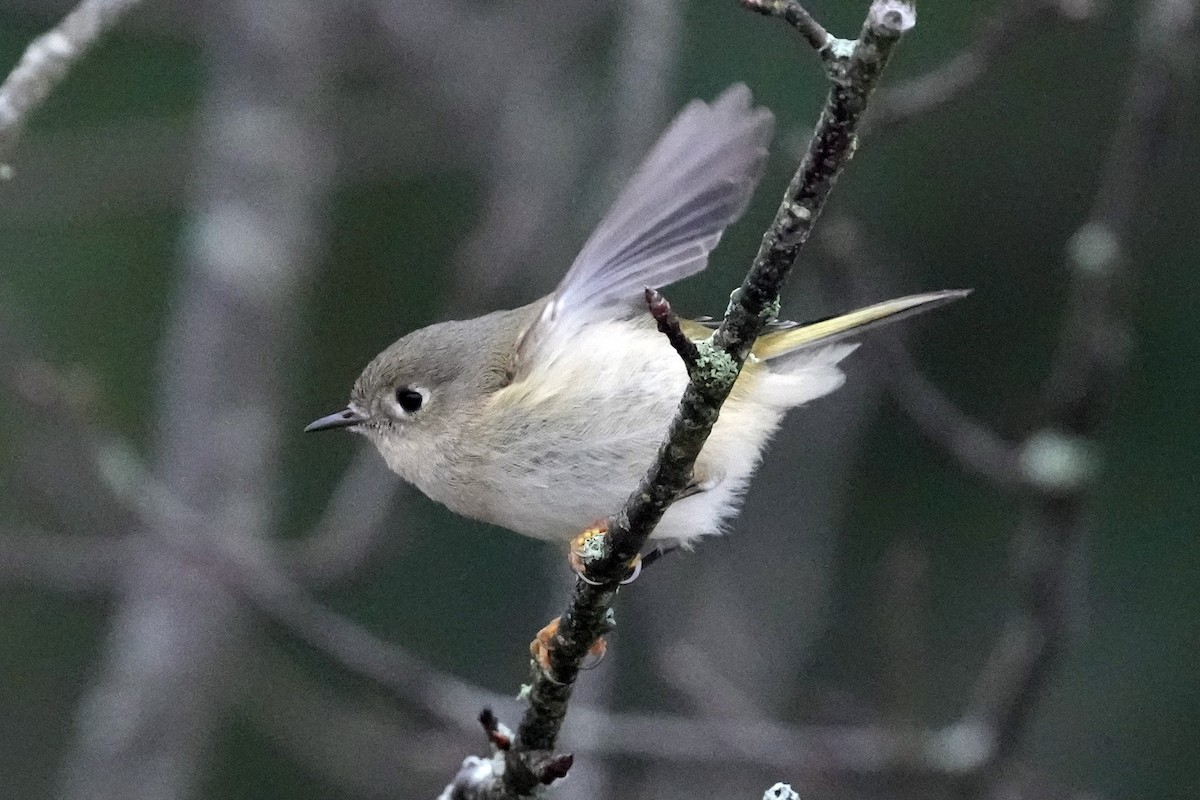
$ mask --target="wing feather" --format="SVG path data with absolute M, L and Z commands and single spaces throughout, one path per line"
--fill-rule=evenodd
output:
M 768 109 L 753 106 L 749 89 L 740 83 L 723 92 L 712 104 L 694 100 L 674 119 L 591 235 L 531 329 L 523 334 L 518 350 L 518 360 L 528 359 L 541 343 L 556 332 L 573 330 L 587 321 L 637 313 L 645 286 L 663 287 L 704 269 L 725 228 L 744 213 L 763 171 L 774 120 Z

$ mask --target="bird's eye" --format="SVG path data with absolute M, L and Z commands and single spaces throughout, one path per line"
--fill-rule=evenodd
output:
M 405 387 L 401 387 L 396 390 L 396 400 L 400 407 L 407 413 L 414 413 L 420 409 L 424 400 L 424 396 L 420 391 Z

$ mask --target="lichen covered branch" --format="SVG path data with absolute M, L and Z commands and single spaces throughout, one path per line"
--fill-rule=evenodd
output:
M 108 30 L 115 25 L 125 13 L 138 4 L 139 0 L 84 0 L 52 29 L 30 43 L 16 66 L 0 86 L 0 166 L 11 150 L 27 117 L 41 105 L 66 75 L 73 64 Z
M 743 284 L 735 291 L 721 325 L 711 337 L 698 345 L 691 379 L 655 461 L 621 510 L 608 520 L 603 548 L 581 559 L 587 580 L 578 580 L 569 606 L 562 616 L 544 667 L 536 667 L 528 693 L 529 704 L 511 749 L 505 754 L 504 789 L 510 797 L 525 796 L 537 787 L 537 765 L 552 756 L 574 682 L 592 643 L 612 627 L 611 609 L 619 584 L 669 506 L 691 481 L 694 464 L 755 340 L 778 312 L 780 291 L 826 202 L 839 175 L 854 154 L 857 128 L 889 57 L 904 32 L 915 24 L 915 7 L 900 0 L 874 0 L 858 38 L 822 51 L 831 84 L 828 98 L 806 152 Z M 661 313 L 658 320 L 670 328 L 668 316 Z M 799 9 L 795 3 L 785 3 L 781 7 Z

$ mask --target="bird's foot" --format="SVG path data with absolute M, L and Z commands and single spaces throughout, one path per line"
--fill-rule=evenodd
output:
M 561 618 L 556 617 L 540 630 L 530 645 L 531 656 L 543 672 L 548 676 L 553 676 L 552 667 L 550 660 L 551 653 L 560 641 L 557 636 Z M 603 658 L 607 650 L 607 642 L 603 637 L 599 637 L 589 646 L 587 661 L 579 668 L 584 669 L 591 669 L 598 665 Z
M 607 520 L 598 520 L 573 539 L 569 547 L 568 558 L 571 568 L 581 580 L 596 587 L 604 584 L 587 576 L 587 568 L 590 563 L 605 556 L 604 539 L 607 529 Z M 629 573 L 620 582 L 620 586 L 632 583 L 639 575 L 643 565 L 641 556 L 635 556 L 628 564 Z
M 607 521 L 602 519 L 594 523 L 574 538 L 569 545 L 568 560 L 571 568 L 581 580 L 593 585 L 601 585 L 586 576 L 588 564 L 604 556 L 604 538 L 607 531 Z

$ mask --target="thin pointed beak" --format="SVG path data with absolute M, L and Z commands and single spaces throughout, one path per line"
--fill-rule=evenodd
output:
M 304 432 L 312 432 L 353 426 L 366 421 L 367 417 L 350 408 L 342 410 L 316 420 L 304 428 Z

